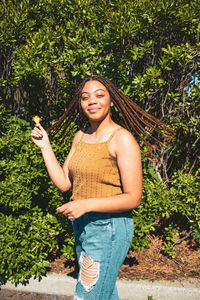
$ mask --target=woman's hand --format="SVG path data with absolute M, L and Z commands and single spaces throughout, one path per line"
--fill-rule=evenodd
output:
M 35 144 L 36 145 L 41 149 L 43 149 L 49 145 L 50 145 L 50 144 L 47 132 L 44 129 L 41 125 L 40 123 L 38 124 L 36 124 L 31 133 L 31 138 L 32 140 Z
M 59 213 L 62 213 L 63 215 L 67 215 L 69 219 L 76 219 L 83 215 L 84 214 L 88 212 L 89 212 L 89 204 L 87 200 L 73 200 L 75 201 L 71 201 L 67 203 L 66 203 L 60 207 L 59 207 L 55 210 Z

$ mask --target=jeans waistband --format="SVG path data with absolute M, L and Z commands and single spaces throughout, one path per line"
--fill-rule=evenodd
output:
M 129 217 L 129 218 L 131 217 L 132 219 L 132 211 L 130 210 L 131 211 L 126 211 L 118 213 L 110 213 L 104 212 L 106 213 L 102 212 L 92 212 L 88 213 L 89 215 L 92 214 L 90 215 L 95 215 L 100 217 L 101 215 L 104 218 L 110 218 L 125 217 Z

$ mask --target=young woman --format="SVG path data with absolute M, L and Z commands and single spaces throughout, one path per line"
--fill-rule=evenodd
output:
M 146 140 L 151 133 L 151 140 L 160 143 L 151 130 L 155 130 L 155 124 L 165 128 L 164 138 L 172 133 L 166 125 L 146 113 L 127 97 L 120 92 L 108 79 L 98 76 L 88 78 L 81 83 L 68 109 L 53 127 L 48 130 L 55 134 L 59 132 L 63 135 L 72 121 L 83 127 L 75 135 L 70 151 L 62 167 L 58 162 L 51 147 L 47 133 L 40 124 L 36 125 L 32 131 L 31 136 L 32 140 L 41 150 L 50 178 L 63 193 L 72 187 L 72 200 L 57 208 L 57 212 L 67 216 L 72 222 L 75 236 L 76 250 L 80 268 L 74 299 L 98 300 L 119 299 L 116 287 L 116 281 L 119 270 L 127 254 L 133 235 L 133 222 L 131 211 L 140 204 L 142 193 L 142 173 L 140 148 L 131 132 L 141 133 L 145 144 L 151 149 L 151 144 Z M 156 147 L 152 144 L 152 149 Z

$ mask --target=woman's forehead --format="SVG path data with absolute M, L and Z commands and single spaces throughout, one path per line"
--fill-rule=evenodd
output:
M 87 81 L 83 87 L 82 92 L 82 93 L 87 92 L 94 92 L 98 90 L 108 91 L 107 90 L 107 88 L 100 82 L 96 80 L 89 80 L 91 81 Z

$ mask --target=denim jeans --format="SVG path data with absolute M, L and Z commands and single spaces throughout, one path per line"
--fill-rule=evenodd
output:
M 126 212 L 120 213 L 97 213 L 93 212 L 85 214 L 79 218 L 72 221 L 75 236 L 76 250 L 79 263 L 79 272 L 74 299 L 75 300 L 118 300 L 119 298 L 116 286 L 116 280 L 121 266 L 128 252 L 133 235 L 133 219 L 130 211 Z

